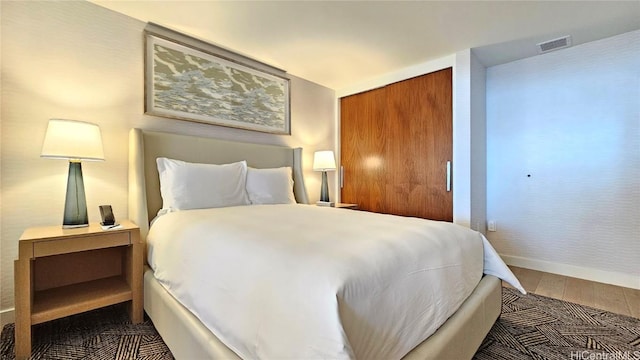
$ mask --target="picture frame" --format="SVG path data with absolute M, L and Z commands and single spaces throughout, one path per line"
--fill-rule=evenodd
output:
M 234 56 L 240 60 L 247 59 L 245 63 L 231 58 L 229 51 L 212 45 L 207 49 L 176 41 L 147 32 L 145 36 L 145 114 L 176 119 L 276 134 L 290 135 L 290 102 L 289 79 L 285 76 L 283 71 L 275 68 L 273 72 L 267 72 L 268 66 L 240 55 Z M 249 66 L 253 62 L 259 66 Z M 217 55 L 216 49 L 221 49 Z

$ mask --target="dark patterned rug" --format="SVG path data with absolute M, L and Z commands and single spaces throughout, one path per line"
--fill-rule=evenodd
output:
M 640 319 L 633 318 L 575 304 L 531 294 L 525 296 L 510 288 L 503 288 L 503 300 L 502 313 L 473 359 L 482 360 L 558 359 L 581 360 L 625 360 L 640 359 Z M 33 326 L 34 339 L 32 359 L 164 360 L 174 358 L 147 317 L 142 324 L 132 326 L 123 306 L 118 305 Z M 14 359 L 14 324 L 4 326 L 1 334 L 0 355 L 2 359 Z
M 143 323 L 136 325 L 131 324 L 125 307 L 120 304 L 36 325 L 32 329 L 32 354 L 31 359 L 58 359 L 73 360 L 77 359 L 96 360 L 158 360 L 173 359 L 171 353 L 155 329 L 151 321 L 146 315 Z M 14 324 L 8 324 L 3 329 L 1 335 L 0 355 L 2 360 L 15 359 L 14 348 Z
M 488 334 L 474 358 L 475 360 L 520 359 L 620 360 L 640 359 L 640 319 L 634 318 L 576 304 L 533 294 L 523 295 L 511 288 L 503 288 L 503 302 L 501 315 Z

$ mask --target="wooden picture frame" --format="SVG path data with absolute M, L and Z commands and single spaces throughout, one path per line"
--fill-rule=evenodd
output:
M 211 44 L 206 50 L 195 46 L 145 32 L 145 114 L 270 133 L 290 135 L 290 104 L 289 79 L 282 75 L 284 71 L 274 68 L 272 73 L 263 70 L 269 66 L 250 59 L 247 63 L 253 62 L 260 66 L 250 66 L 228 56 L 231 52 L 221 49 L 221 55 L 215 54 L 216 46 Z M 235 55 L 242 60 L 243 56 Z

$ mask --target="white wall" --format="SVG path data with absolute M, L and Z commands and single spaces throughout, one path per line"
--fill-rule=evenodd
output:
M 489 219 L 497 221 L 497 232 L 489 232 L 489 239 L 508 262 L 526 267 L 631 287 L 640 288 L 640 102 L 640 30 L 487 69 L 487 214 Z
M 90 221 L 99 221 L 98 204 L 112 204 L 116 218 L 127 218 L 127 162 L 129 129 L 135 127 L 252 142 L 304 147 L 303 162 L 310 201 L 319 199 L 320 175 L 311 170 L 313 152 L 318 149 L 335 149 L 335 94 L 332 90 L 293 76 L 291 82 L 291 136 L 282 136 L 147 116 L 143 115 L 143 35 L 144 23 L 87 2 L 3 2 L 1 6 L 2 57 L 1 64 L 2 72 L 0 186 L 2 202 L 0 210 L 1 280 L 1 310 L 13 307 L 13 261 L 17 256 L 17 243 L 20 235 L 26 227 L 61 224 L 68 164 L 64 161 L 41 159 L 39 155 L 48 119 L 54 117 L 84 120 L 100 124 L 102 131 L 106 162 L 84 162 L 83 167 Z
M 471 106 L 471 49 L 466 49 L 455 54 L 455 63 L 453 75 L 453 148 L 452 171 L 453 182 L 452 186 L 453 196 L 453 222 L 471 228 L 471 188 L 472 184 L 471 173 L 471 121 L 472 117 Z
M 484 233 L 486 221 L 486 130 L 485 107 L 485 68 L 479 61 L 470 49 L 456 53 L 453 80 L 454 84 L 453 121 L 454 142 L 453 147 L 453 172 L 454 222 L 459 224 Z
M 486 234 L 487 183 L 486 182 L 486 69 L 476 57 L 473 52 L 470 52 L 471 82 L 470 90 L 471 110 L 470 129 L 471 133 L 470 144 L 471 189 L 470 196 L 470 212 L 471 228 Z

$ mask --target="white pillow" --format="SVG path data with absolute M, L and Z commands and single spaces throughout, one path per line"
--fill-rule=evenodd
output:
M 222 165 L 192 163 L 165 158 L 157 158 L 157 165 L 159 174 L 161 195 L 163 200 L 163 209 L 168 211 L 246 205 L 250 204 L 246 191 L 246 182 L 247 166 L 245 161 Z
M 293 190 L 293 186 L 292 171 L 291 167 L 283 167 L 279 168 L 263 169 L 248 168 L 246 185 L 247 193 L 252 204 L 295 204 L 296 202 Z

